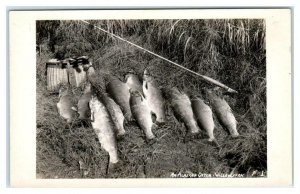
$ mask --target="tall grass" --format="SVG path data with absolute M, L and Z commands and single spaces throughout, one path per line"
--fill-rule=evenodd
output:
M 265 24 L 264 20 L 254 19 L 221 19 L 219 20 L 90 20 L 92 24 L 103 28 L 114 34 L 119 35 L 145 48 L 153 51 L 194 71 L 211 77 L 220 81 L 239 92 L 237 95 L 224 96 L 231 106 L 238 121 L 238 129 L 244 137 L 236 140 L 226 138 L 227 134 L 216 121 L 216 137 L 220 139 L 222 150 L 216 151 L 213 147 L 202 141 L 183 143 L 182 138 L 184 130 L 181 125 L 173 121 L 172 114 L 168 111 L 169 124 L 155 131 L 163 137 L 156 147 L 149 147 L 143 143 L 136 126 L 126 126 L 131 131 L 128 139 L 120 143 L 120 149 L 125 165 L 124 172 L 114 175 L 118 177 L 135 177 L 135 171 L 142 160 L 147 162 L 149 177 L 167 177 L 171 171 L 185 171 L 214 173 L 215 172 L 230 173 L 235 172 L 244 173 L 250 176 L 254 170 L 267 171 L 267 157 L 266 86 L 266 57 Z M 63 58 L 75 55 L 88 55 L 93 61 L 98 74 L 112 74 L 122 79 L 125 72 L 129 69 L 134 69 L 140 76 L 146 67 L 150 69 L 162 88 L 176 86 L 190 94 L 200 94 L 202 88 L 209 88 L 214 86 L 188 73 L 137 49 L 92 27 L 77 21 L 40 21 L 37 26 L 37 40 L 46 47 L 37 58 L 37 72 L 44 72 L 44 62 L 51 57 Z M 38 138 L 38 143 L 50 138 L 47 131 L 51 130 L 52 122 L 59 122 L 48 118 L 56 117 L 54 105 L 57 100 L 54 96 L 48 95 L 45 89 L 45 80 L 42 74 L 37 73 L 38 98 L 49 99 L 48 104 L 43 100 L 38 100 L 37 108 L 38 124 L 41 132 Z M 104 175 L 96 170 L 95 163 L 104 164 L 105 160 L 90 152 L 84 156 L 89 158 L 88 167 L 95 170 L 91 177 L 100 177 Z M 51 133 L 63 136 L 61 140 L 53 139 L 46 144 L 54 144 L 54 155 L 58 156 L 63 148 L 58 142 L 68 139 L 63 133 L 52 129 Z M 71 144 L 83 141 L 91 143 L 84 143 L 85 150 L 101 148 L 97 147 L 91 134 L 85 138 L 73 140 Z M 80 128 L 72 135 L 82 137 L 84 129 Z M 44 29 L 49 29 L 52 33 L 41 33 Z M 37 152 L 39 156 L 42 148 L 37 145 Z M 77 156 L 75 146 L 72 152 Z M 47 167 L 39 167 L 39 171 Z M 82 176 L 75 173 L 74 177 Z M 54 125 L 55 130 L 60 127 Z M 40 161 L 47 160 L 40 157 Z M 90 137 L 90 141 L 85 140 Z

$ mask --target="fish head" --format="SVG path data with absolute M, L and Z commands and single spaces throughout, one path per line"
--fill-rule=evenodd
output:
M 177 86 L 176 88 L 175 86 L 170 88 L 168 87 L 167 87 L 162 90 L 163 94 L 166 99 L 170 99 L 171 97 L 171 99 L 179 95 L 180 95 L 180 93 L 178 89 L 177 90 Z
M 131 76 L 131 74 L 126 74 L 125 77 L 125 81 L 126 83 Z
M 129 82 L 133 80 L 138 76 L 134 74 L 126 74 L 125 77 L 125 82 Z
M 178 94 L 180 93 L 177 87 L 176 88 L 175 86 L 171 88 L 170 91 L 170 92 Z
M 128 69 L 130 70 L 126 73 L 125 74 L 124 78 L 125 76 L 125 81 L 126 83 L 128 79 L 135 77 L 137 77 L 137 73 L 132 69 Z
M 210 103 L 211 103 L 215 100 L 219 98 L 218 95 L 219 97 L 219 90 L 214 89 L 210 89 L 207 88 L 203 89 L 203 97 L 204 95 L 206 100 L 207 98 L 209 104 Z
M 205 96 L 212 95 L 214 92 L 214 90 L 210 88 L 203 88 L 201 91 L 203 95 L 207 95 Z
M 198 99 L 202 100 L 201 99 L 199 94 L 191 94 L 190 97 L 191 100 L 200 100 Z
M 130 88 L 129 91 L 130 95 L 136 97 L 140 96 L 140 93 L 136 90 L 132 88 Z

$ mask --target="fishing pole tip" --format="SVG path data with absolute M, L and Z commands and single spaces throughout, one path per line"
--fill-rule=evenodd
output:
M 234 93 L 237 94 L 238 92 L 237 91 L 230 88 L 229 88 L 226 90 L 230 93 Z

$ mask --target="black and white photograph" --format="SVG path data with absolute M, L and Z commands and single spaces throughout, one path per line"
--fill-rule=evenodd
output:
M 163 19 L 159 20 L 36 20 L 36 173 L 36 177 L 52 179 L 67 178 L 237 178 L 250 177 L 263 178 L 268 176 L 267 159 L 266 76 L 266 28 L 264 19 Z
M 287 9 L 280 9 L 148 10 L 90 10 L 23 12 L 14 11 L 10 13 L 10 49 L 11 101 L 10 162 L 11 184 L 15 186 L 36 187 L 151 187 L 156 186 L 193 187 L 236 187 L 283 186 L 292 184 L 292 168 L 291 81 L 291 12 Z

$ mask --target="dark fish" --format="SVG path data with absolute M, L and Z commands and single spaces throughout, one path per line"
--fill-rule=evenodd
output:
M 155 114 L 157 123 L 158 122 L 161 123 L 165 122 L 166 119 L 164 107 L 164 99 L 163 99 L 161 90 L 158 88 L 157 84 L 151 75 L 148 74 L 147 70 L 145 70 L 143 77 L 144 81 L 143 82 L 143 92 L 147 101 L 149 107 L 151 111 Z
M 154 124 L 152 121 L 150 108 L 149 108 L 146 100 L 140 92 L 135 90 L 130 89 L 130 105 L 133 116 L 142 130 L 143 130 L 145 135 L 146 135 L 147 140 L 150 140 L 155 138 L 155 136 L 152 131 L 152 126 L 153 128 Z
M 109 155 L 109 164 L 115 164 L 119 162 L 119 159 L 117 151 L 117 146 L 116 139 L 113 128 L 114 126 L 108 111 L 104 104 L 99 100 L 97 96 L 93 94 L 90 100 L 89 104 L 91 111 L 91 123 L 94 130 L 100 142 L 101 146 Z
M 107 92 L 114 101 L 120 106 L 125 118 L 126 118 L 127 121 L 131 121 L 132 119 L 132 115 L 129 103 L 130 95 L 129 90 L 126 84 L 119 80 L 118 78 L 114 77 L 110 77 L 110 78 L 106 87 Z
M 167 95 L 169 96 L 170 103 L 173 110 L 174 114 L 177 118 L 179 121 L 183 122 L 190 133 L 193 134 L 199 133 L 200 130 L 194 117 L 193 110 L 192 112 L 191 102 L 189 98 L 184 92 L 180 92 L 176 87 L 173 87 L 173 88 L 169 90 Z
M 58 111 L 61 117 L 65 119 L 69 124 L 76 118 L 77 114 L 76 115 L 76 110 L 75 106 L 76 106 L 72 99 L 72 94 L 69 90 L 69 88 L 61 87 L 59 91 L 59 101 L 57 104 Z

